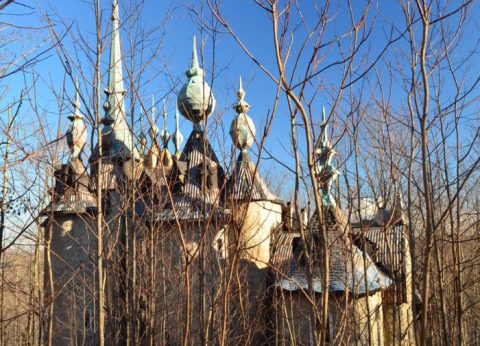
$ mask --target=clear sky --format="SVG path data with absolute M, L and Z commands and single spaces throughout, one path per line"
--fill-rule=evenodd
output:
M 243 77 L 247 101 L 252 107 L 249 113 L 257 127 L 257 138 L 262 131 L 261 127 L 272 108 L 276 89 L 274 84 L 239 47 L 220 25 L 214 42 L 208 30 L 203 30 L 200 21 L 202 14 L 206 26 L 211 26 L 214 21 L 207 6 L 200 1 L 162 1 L 146 0 L 142 10 L 137 7 L 134 0 L 120 0 L 120 15 L 124 22 L 121 31 L 124 50 L 128 49 L 129 14 L 139 10 L 139 15 L 133 24 L 143 28 L 147 32 L 156 28 L 147 41 L 144 57 L 149 56 L 155 44 L 161 42 L 159 54 L 146 69 L 140 91 L 143 103 L 149 107 L 151 94 L 155 95 L 157 103 L 157 113 L 161 108 L 162 98 L 166 96 L 170 131 L 173 132 L 173 118 L 177 88 L 186 80 L 184 73 L 190 63 L 192 35 L 197 35 L 204 45 L 204 61 L 207 77 L 211 83 L 212 65 L 214 73 L 213 90 L 217 100 L 217 114 L 222 114 L 222 123 L 227 133 L 234 114 L 231 107 L 235 100 L 235 89 L 239 75 Z M 52 43 L 51 33 L 46 27 L 46 16 L 50 17 L 58 34 L 64 34 L 68 26 L 70 30 L 64 37 L 62 44 L 74 60 L 79 61 L 86 77 L 93 76 L 84 52 L 74 44 L 74 40 L 83 39 L 93 47 L 95 35 L 93 6 L 90 1 L 70 0 L 40 0 L 31 4 L 32 8 L 16 5 L 11 6 L 0 15 L 0 21 L 10 23 L 20 27 L 3 30 L 5 40 L 11 39 L 3 56 L 4 62 L 10 58 L 37 46 L 36 52 L 49 48 Z M 400 37 L 405 28 L 403 16 L 398 1 L 377 1 L 370 5 L 366 21 L 367 28 L 372 27 L 367 44 L 363 46 L 355 63 L 353 78 L 376 58 L 385 47 L 389 37 L 398 38 L 381 57 L 378 68 L 380 82 L 388 83 L 386 65 L 399 71 L 406 66 L 400 65 L 401 54 L 405 53 L 406 41 Z M 25 84 L 32 85 L 32 70 L 39 73 L 37 99 L 50 127 L 50 139 L 55 138 L 58 121 L 58 105 L 52 87 L 58 92 L 62 91 L 65 71 L 55 50 L 51 50 L 42 56 L 42 61 L 26 71 L 25 75 L 18 74 L 2 82 L 1 109 L 5 109 L 7 103 L 19 95 Z M 221 1 L 221 11 L 232 27 L 255 57 L 276 76 L 277 72 L 272 40 L 272 25 L 267 13 L 251 1 Z M 318 96 L 312 106 L 313 122 L 319 122 L 322 105 L 326 106 L 328 112 L 332 102 L 331 95 L 338 87 L 342 66 L 326 70 L 314 79 L 307 90 L 307 96 L 318 91 Z M 269 137 L 265 147 L 289 166 L 293 166 L 293 161 L 289 156 L 290 139 L 288 129 L 289 121 L 285 100 L 282 99 Z M 330 5 L 327 28 L 323 42 L 327 42 L 345 33 L 350 24 L 350 12 L 344 1 L 334 2 Z M 303 19 L 294 11 L 292 18 L 292 27 L 298 26 L 293 33 L 292 56 L 299 51 L 302 40 L 305 36 L 304 26 L 312 26 L 316 18 L 316 0 L 297 1 L 302 7 Z M 464 54 L 478 43 L 478 5 L 474 6 L 462 40 L 462 44 L 455 54 Z M 337 43 L 327 46 L 322 53 L 318 69 L 327 66 L 345 53 L 352 36 L 341 36 Z M 401 87 L 402 83 L 399 75 L 392 85 L 393 91 L 402 97 L 392 97 L 392 106 L 401 108 L 405 100 Z M 102 34 L 106 34 L 112 1 L 102 1 L 103 17 Z M 360 21 L 367 1 L 354 1 L 352 10 L 355 23 Z M 474 66 L 471 74 L 464 83 L 471 85 L 479 73 L 479 66 Z M 36 121 L 31 111 L 26 108 L 22 120 L 26 123 Z M 64 97 L 73 97 L 73 86 L 70 80 L 66 80 L 65 85 L 67 93 Z M 299 70 L 306 66 L 312 45 L 307 47 L 306 57 L 301 60 Z M 190 125 L 182 119 L 183 134 L 186 138 L 190 131 Z M 107 67 L 108 47 L 102 59 L 104 72 Z M 444 92 L 453 94 L 445 97 L 446 103 L 454 95 L 448 84 Z M 340 108 L 337 115 L 341 119 L 349 109 Z M 280 167 L 269 160 L 265 160 L 267 168 Z M 65 118 L 72 109 L 69 103 L 63 110 Z M 373 83 L 366 89 L 378 93 L 378 87 Z M 87 90 L 88 84 L 81 78 L 81 89 Z M 21 30 L 26 26 L 35 26 L 37 30 Z M 293 58 L 287 67 L 290 73 L 293 67 Z M 353 88 L 364 86 L 359 81 Z M 454 1 L 450 8 L 454 8 L 459 5 Z M 75 73 L 79 75 L 78 67 L 73 66 Z M 65 129 L 67 121 L 65 119 L 61 129 Z M 227 134 L 225 139 L 230 146 L 230 139 Z M 136 51 L 137 62 L 141 53 Z M 105 74 L 102 85 L 106 85 Z M 88 106 L 83 103 L 82 110 Z

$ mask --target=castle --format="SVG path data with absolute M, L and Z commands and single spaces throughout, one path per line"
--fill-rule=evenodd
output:
M 258 164 L 249 157 L 249 149 L 255 141 L 255 124 L 248 114 L 249 108 L 241 82 L 234 108 L 236 115 L 230 127 L 230 135 L 239 153 L 234 165 L 224 168 L 208 139 L 206 125 L 216 102 L 199 63 L 194 40 L 191 67 L 186 71 L 187 81 L 178 94 L 175 132 L 171 136 L 166 126 L 159 132 L 155 124 L 156 114 L 154 102 L 148 119 L 150 142 L 142 131 L 136 134 L 127 123 L 124 101 L 125 94 L 120 43 L 118 3 L 114 0 L 111 21 L 112 26 L 108 78 L 102 123 L 101 145 L 94 147 L 87 164 L 81 157 L 86 141 L 87 130 L 81 113 L 78 92 L 66 137 L 71 153 L 67 163 L 55 166 L 55 185 L 50 204 L 42 212 L 47 243 L 45 276 L 46 298 L 53 307 L 53 341 L 55 345 L 96 344 L 97 301 L 97 215 L 101 206 L 103 234 L 102 258 L 105 271 L 106 344 L 180 345 L 183 341 L 193 345 L 201 344 L 314 345 L 320 328 L 318 318 L 324 290 L 328 290 L 328 324 L 325 338 L 329 344 L 382 345 L 414 345 L 410 252 L 402 217 L 400 199 L 394 201 L 391 210 L 379 209 L 369 217 L 347 217 L 332 198 L 330 190 L 338 172 L 332 164 L 333 150 L 328 138 L 326 120 L 322 121 L 322 138 L 316 151 L 321 209 L 310 214 L 293 212 L 298 207 L 281 200 L 271 192 L 259 173 Z M 326 259 L 319 254 L 322 243 L 328 248 L 329 285 L 322 288 L 322 270 Z M 193 123 L 193 129 L 182 149 L 183 138 L 179 124 L 179 113 Z M 172 152 L 167 148 L 171 139 L 176 149 Z M 97 193 L 101 189 L 102 201 L 97 204 Z M 327 238 L 322 237 L 322 226 L 327 231 Z

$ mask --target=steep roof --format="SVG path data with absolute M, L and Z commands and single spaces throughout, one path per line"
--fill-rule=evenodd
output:
M 177 218 L 181 220 L 196 220 L 201 219 L 213 212 L 216 218 L 226 212 L 222 207 L 223 198 L 222 198 L 220 186 L 223 182 L 225 175 L 223 170 L 208 140 L 204 139 L 203 132 L 194 129 L 189 137 L 179 160 L 175 162 L 170 181 L 172 187 L 173 201 L 167 201 L 162 211 L 154 217 L 158 219 L 171 220 Z
M 269 201 L 275 201 L 280 199 L 272 193 L 271 193 L 261 177 L 255 164 L 251 160 L 246 151 L 241 151 L 238 157 L 236 164 L 227 184 L 227 189 L 228 197 L 238 201 L 256 201 L 260 200 Z

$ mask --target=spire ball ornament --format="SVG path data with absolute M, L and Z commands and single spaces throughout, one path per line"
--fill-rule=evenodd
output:
M 182 115 L 189 120 L 196 124 L 206 120 L 207 118 L 214 110 L 216 102 L 212 92 L 204 77 L 204 70 L 200 67 L 197 54 L 196 43 L 196 39 L 194 35 L 193 40 L 193 47 L 191 68 L 186 71 L 187 81 L 179 92 L 177 100 L 177 106 Z
M 244 100 L 245 92 L 242 85 L 242 81 L 240 76 L 239 85 L 239 89 L 237 93 L 238 101 L 233 107 L 237 114 L 237 115 L 233 120 L 230 129 L 230 134 L 233 142 L 234 142 L 238 149 L 244 151 L 251 147 L 253 143 L 255 138 L 256 130 L 254 124 L 252 120 L 247 114 L 248 110 L 250 109 L 250 105 Z

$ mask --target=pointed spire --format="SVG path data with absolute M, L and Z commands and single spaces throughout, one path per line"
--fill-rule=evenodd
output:
M 244 100 L 245 92 L 243 88 L 242 80 L 240 76 L 239 83 L 239 88 L 237 94 L 238 101 L 233 107 L 237 114 L 237 115 L 233 120 L 230 129 L 230 134 L 233 142 L 240 150 L 245 151 L 252 145 L 255 138 L 256 130 L 253 122 L 251 118 L 247 115 L 250 105 Z
M 321 145 L 324 147 L 330 147 L 330 143 L 328 137 L 327 131 L 328 127 L 326 119 L 326 114 L 325 107 L 322 107 L 322 121 L 320 125 L 321 133 Z
M 108 95 L 112 93 L 125 93 L 123 82 L 122 60 L 121 51 L 121 45 L 119 29 L 119 16 L 118 1 L 114 0 L 112 6 L 112 11 L 111 22 L 112 26 L 110 46 L 110 58 L 109 62 L 108 83 L 107 89 L 105 91 Z
M 180 147 L 184 139 L 184 135 L 180 132 L 179 119 L 179 115 L 178 108 L 176 108 L 175 117 L 176 126 L 175 124 L 175 130 L 172 136 L 173 142 L 175 146 L 175 150 L 174 159 L 178 160 L 179 159 L 181 155 L 181 151 Z
M 123 83 L 121 44 L 119 28 L 119 16 L 118 1 L 114 0 L 112 5 L 111 28 L 110 54 L 108 72 L 108 84 L 104 91 L 107 96 L 103 106 L 105 113 L 102 122 L 104 126 L 102 131 L 105 136 L 105 144 L 106 154 L 110 156 L 114 156 L 132 157 L 139 160 L 138 152 L 133 144 L 132 134 L 129 129 L 125 119 L 125 107 L 124 103 L 125 91 Z
M 157 143 L 157 136 L 159 131 L 156 125 L 156 117 L 155 100 L 152 94 L 152 102 L 150 114 L 150 124 L 149 135 L 151 142 L 150 148 L 148 152 L 147 159 L 147 166 L 150 168 L 156 168 L 159 161 L 160 155 L 160 149 Z
M 147 138 L 144 131 L 143 116 L 144 116 L 143 111 L 143 107 L 140 107 L 140 113 L 139 117 L 140 127 L 140 132 L 138 137 L 138 141 L 141 149 L 141 156 L 143 157 L 145 154 L 145 150 L 147 143 Z
M 325 108 L 322 106 L 322 121 L 320 124 L 320 131 L 321 129 L 320 139 L 317 147 L 315 151 L 316 167 L 317 179 L 318 179 L 322 194 L 322 202 L 324 206 L 335 206 L 336 204 L 331 192 L 332 185 L 340 173 L 331 163 L 332 158 L 336 154 L 332 147 L 327 134 L 327 126 Z
M 70 160 L 74 160 L 78 159 L 85 145 L 87 140 L 87 136 L 86 127 L 84 121 L 84 116 L 80 112 L 79 88 L 78 81 L 78 77 L 75 80 L 75 93 L 74 110 L 72 114 L 68 117 L 71 122 L 70 126 L 66 133 L 67 143 L 69 147 L 71 154 Z
M 199 68 L 199 64 L 197 52 L 196 41 L 196 37 L 194 34 L 193 39 L 193 44 L 192 57 L 191 68 Z
M 74 110 L 72 114 L 68 116 L 68 120 L 69 119 L 72 121 L 77 118 L 80 119 L 84 119 L 84 117 L 81 113 L 80 110 L 81 102 L 80 104 L 78 77 L 76 77 L 75 80 L 75 101 L 73 102 L 74 108 Z
M 164 98 L 163 107 L 163 128 L 160 135 L 161 139 L 162 139 L 163 145 L 164 150 L 168 150 L 168 143 L 170 139 L 170 134 L 167 127 L 167 117 L 166 102 Z
M 158 136 L 159 131 L 156 125 L 156 119 L 157 121 L 156 112 L 154 95 L 152 95 L 151 101 L 152 103 L 151 108 L 150 125 L 149 134 L 152 144 L 152 146 L 156 144 L 157 134 Z
M 243 90 L 242 79 L 240 75 L 239 80 L 239 88 L 237 92 L 237 98 L 238 100 L 234 107 L 235 110 L 238 114 L 243 113 L 247 113 L 250 108 L 250 105 L 244 100 L 245 94 L 246 94 L 244 88 Z

